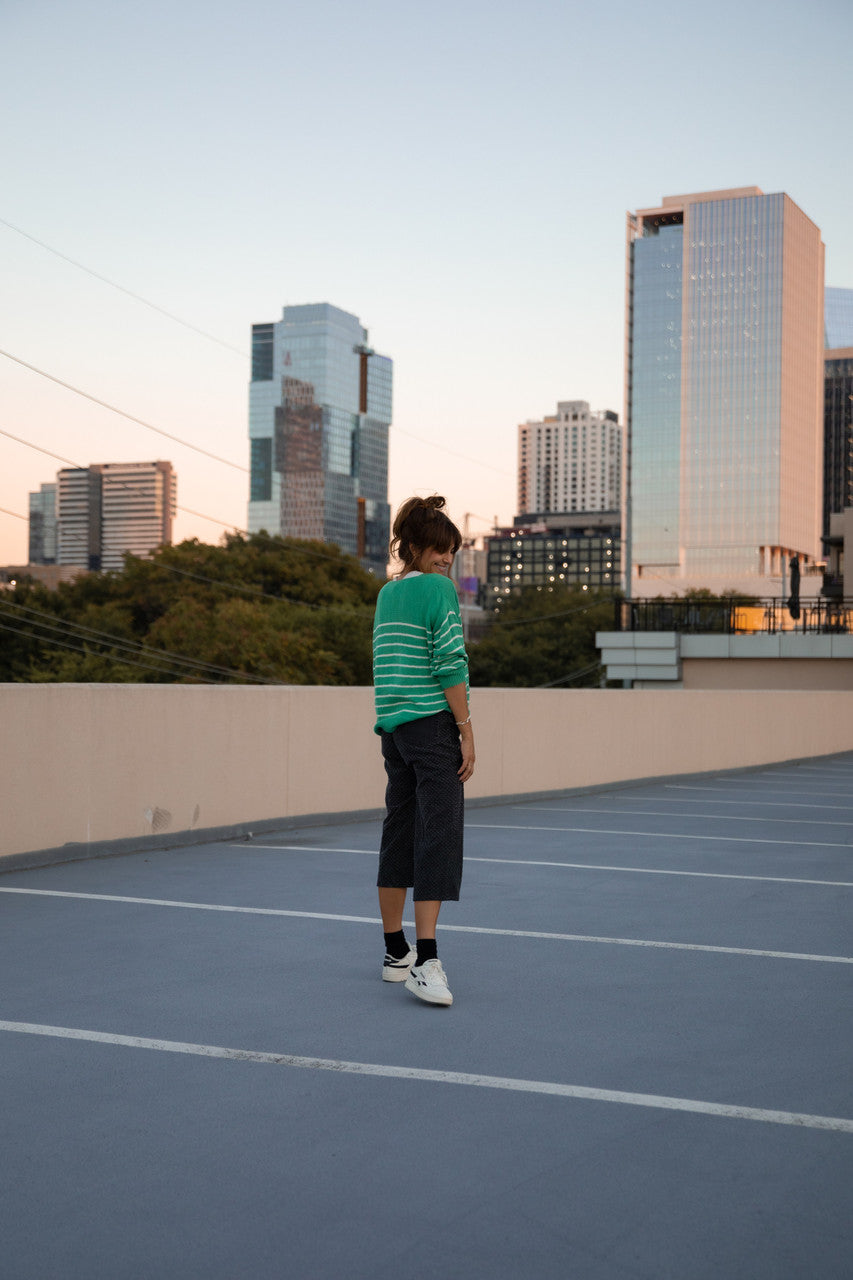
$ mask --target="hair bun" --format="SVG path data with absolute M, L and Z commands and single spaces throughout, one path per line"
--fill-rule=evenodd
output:
M 435 494 L 423 499 L 423 504 L 427 509 L 434 510 L 442 510 L 446 505 L 446 501 L 444 497 Z

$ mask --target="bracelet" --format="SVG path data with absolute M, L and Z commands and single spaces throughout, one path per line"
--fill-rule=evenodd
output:
M 456 722 L 457 727 L 463 727 L 471 723 L 471 718 L 470 713 L 468 717 L 465 721 L 460 722 Z

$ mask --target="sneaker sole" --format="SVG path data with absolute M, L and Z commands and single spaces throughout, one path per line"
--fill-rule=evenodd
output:
M 400 969 L 383 966 L 382 977 L 383 981 L 396 983 L 405 982 L 409 975 L 410 967 Z

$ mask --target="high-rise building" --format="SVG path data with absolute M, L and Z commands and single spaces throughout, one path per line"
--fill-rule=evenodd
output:
M 752 187 L 664 198 L 661 207 L 629 213 L 627 227 L 626 417 L 630 512 L 629 560 L 638 578 L 633 590 L 652 594 L 692 586 L 739 586 L 767 594 L 774 593 L 792 555 L 807 563 L 819 557 L 822 483 L 823 283 L 824 251 L 819 229 L 785 193 L 767 195 Z
M 618 510 L 547 515 L 535 519 L 522 515 L 516 517 L 513 526 L 500 528 L 485 539 L 487 558 L 486 583 L 480 596 L 485 607 L 499 605 L 504 598 L 531 587 L 546 590 L 567 586 L 590 590 L 619 590 L 621 574 L 621 542 Z
M 100 465 L 102 522 L 101 566 L 104 571 L 122 570 L 125 552 L 143 558 L 160 546 L 170 544 L 172 540 L 172 524 L 176 508 L 176 479 L 170 461 L 112 463 Z
M 61 470 L 57 475 L 58 564 L 80 566 L 92 570 L 100 570 L 102 534 L 101 523 L 101 489 L 100 466 L 94 465 L 87 468 L 70 468 Z
M 56 514 L 57 488 L 56 483 L 43 483 L 38 492 L 29 493 L 29 539 L 28 560 L 31 565 L 52 565 L 57 563 L 57 518 Z
M 622 429 L 613 410 L 593 414 L 587 401 L 558 402 L 556 415 L 540 421 L 530 421 L 518 427 L 518 511 L 523 515 L 602 511 L 618 511 L 620 507 L 622 459 Z
M 79 565 L 92 570 L 118 571 L 122 569 L 125 552 L 144 558 L 158 547 L 171 543 L 173 519 L 176 507 L 176 478 L 170 461 L 94 464 L 87 468 L 64 469 L 58 473 L 58 564 Z
M 824 355 L 824 468 L 822 537 L 826 556 L 831 533 L 832 515 L 841 515 L 847 507 L 853 507 L 853 289 L 829 288 L 825 289 L 825 333 L 826 349 Z
M 285 306 L 280 322 L 253 325 L 249 421 L 251 472 L 248 524 L 250 531 L 334 542 L 345 552 L 359 557 L 366 568 L 384 577 L 389 542 L 388 469 L 388 429 L 391 421 L 392 361 L 368 347 L 368 333 L 357 317 L 328 304 Z

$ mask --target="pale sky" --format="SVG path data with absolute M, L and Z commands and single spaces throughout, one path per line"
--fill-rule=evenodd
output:
M 326 301 L 359 315 L 374 348 L 395 360 L 394 423 L 390 437 L 390 499 L 394 507 L 412 492 L 443 492 L 459 524 L 470 511 L 474 533 L 515 514 L 517 424 L 554 412 L 557 400 L 586 399 L 594 409 L 623 409 L 624 234 L 625 210 L 653 206 L 665 195 L 750 185 L 788 193 L 821 229 L 827 249 L 827 284 L 853 288 L 853 178 L 849 161 L 853 9 L 846 0 L 725 0 L 660 8 L 613 0 L 499 6 L 492 0 L 275 1 L 0 0 L 0 271 L 0 349 L 132 415 L 237 464 L 232 468 L 163 438 L 0 356 L 0 429 L 79 464 L 167 458 L 177 470 L 180 512 L 174 535 L 216 542 L 225 527 L 246 528 L 248 360 L 250 324 L 280 319 L 282 305 Z M 27 515 L 28 492 L 53 479 L 61 463 L 0 434 L 0 566 L 27 559 Z M 41 247 L 6 223 L 218 339 L 222 345 L 183 327 Z

